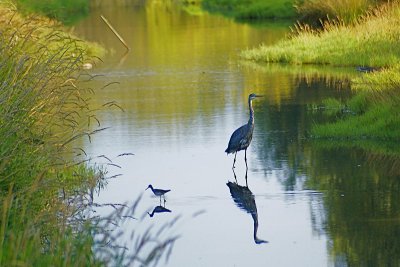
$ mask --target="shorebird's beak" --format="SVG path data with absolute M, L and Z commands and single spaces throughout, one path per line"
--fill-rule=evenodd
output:
M 149 188 L 148 186 L 145 190 L 149 189 Z
M 264 97 L 264 95 L 255 95 L 255 97 Z

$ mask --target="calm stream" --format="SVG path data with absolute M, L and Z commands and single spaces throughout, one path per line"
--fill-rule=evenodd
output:
M 97 91 L 95 102 L 100 105 L 115 100 L 125 111 L 113 108 L 100 112 L 98 117 L 103 127 L 111 128 L 94 136 L 91 143 L 84 144 L 85 151 L 91 155 L 106 155 L 122 168 L 110 167 L 110 174 L 123 174 L 110 182 L 95 200 L 100 203 L 131 203 L 142 195 L 137 211 L 137 218 L 144 218 L 123 227 L 134 229 L 139 234 L 151 224 L 155 229 L 179 216 L 181 217 L 169 232 L 180 236 L 166 266 L 400 266 L 400 181 L 399 160 L 394 156 L 381 157 L 378 148 L 367 151 L 329 142 L 313 141 L 306 137 L 313 124 L 333 120 L 335 115 L 317 108 L 324 99 L 330 97 L 345 99 L 351 96 L 347 79 L 355 75 L 363 75 L 350 69 L 270 65 L 256 68 L 245 64 L 239 64 L 238 53 L 243 49 L 264 43 L 271 44 L 284 37 L 289 31 L 288 25 L 276 24 L 253 26 L 195 10 L 191 12 L 161 1 L 149 1 L 148 4 L 129 7 L 107 7 L 93 11 L 90 16 L 75 26 L 75 32 L 89 40 L 96 41 L 113 51 L 89 72 L 98 76 L 92 86 L 101 87 L 106 83 L 119 82 Z M 248 121 L 247 96 L 253 92 L 265 97 L 254 100 L 255 128 L 253 140 L 247 152 L 248 162 L 247 183 L 243 151 L 238 153 L 236 167 L 237 186 L 232 168 L 233 156 L 224 154 L 232 131 Z M 157 188 L 170 189 L 164 206 L 172 212 L 156 213 L 151 217 L 146 214 L 161 203 L 146 187 L 150 184 Z M 125 49 L 100 19 L 101 14 L 105 15 L 133 49 L 124 56 Z M 129 236 L 122 236 L 119 244 L 132 248 Z M 254 235 L 255 229 L 257 238 L 269 242 L 257 244 Z M 122 153 L 134 153 L 134 156 L 115 157 Z

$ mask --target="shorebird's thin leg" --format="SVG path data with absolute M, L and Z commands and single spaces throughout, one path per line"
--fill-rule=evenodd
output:
M 234 160 L 232 168 L 233 170 L 235 168 L 236 156 L 237 152 L 236 150 Z

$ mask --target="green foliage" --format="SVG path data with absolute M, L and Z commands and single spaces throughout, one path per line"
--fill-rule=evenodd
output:
M 236 19 L 280 19 L 295 18 L 294 0 L 265 1 L 255 0 L 203 0 L 202 5 L 205 9 L 210 11 L 217 12 L 233 17 Z
M 57 20 L 62 22 L 66 24 L 71 24 L 80 18 L 88 14 L 89 10 L 89 0 L 70 0 L 66 1 L 62 0 L 15 0 L 18 7 L 25 12 L 32 13 L 38 13 Z
M 0 134 L 2 138 L 0 145 L 0 210 L 1 217 L 0 232 L 0 266 L 28 265 L 39 266 L 55 266 L 72 265 L 76 266 L 99 265 L 100 261 L 96 260 L 92 251 L 93 237 L 89 229 L 83 228 L 78 236 L 75 231 L 82 225 L 66 222 L 78 209 L 75 205 L 67 206 L 59 194 L 62 187 L 65 196 L 72 196 L 74 191 L 86 192 L 96 184 L 100 176 L 100 171 L 73 164 L 65 159 L 65 155 L 72 152 L 67 141 L 85 130 L 78 122 L 81 116 L 93 116 L 92 112 L 86 101 L 78 97 L 85 91 L 78 89 L 76 76 L 81 68 L 84 59 L 88 60 L 90 56 L 83 50 L 84 44 L 56 29 L 50 21 L 40 18 L 30 18 L 27 22 L 14 11 L 6 7 L 0 6 L 0 13 L 3 20 L 0 41 L 0 77 L 2 82 L 0 86 Z
M 93 107 L 90 99 L 93 89 L 82 87 L 83 78 L 81 71 L 83 63 L 93 60 L 92 55 L 88 54 L 87 44 L 60 30 L 54 22 L 40 17 L 23 18 L 11 7 L 0 5 L 0 26 L 2 30 L 0 37 L 0 135 L 3 139 L 0 143 L 0 266 L 97 266 L 112 265 L 117 260 L 127 266 L 134 262 L 145 261 L 151 255 L 150 263 L 158 262 L 164 251 L 169 251 L 176 238 L 169 238 L 161 242 L 148 231 L 145 235 L 132 240 L 132 244 L 141 244 L 130 252 L 109 248 L 116 239 L 115 235 L 121 235 L 121 231 L 110 231 L 122 217 L 132 219 L 134 208 L 121 205 L 119 209 L 113 204 L 115 212 L 104 218 L 90 216 L 96 206 L 93 202 L 93 194 L 104 185 L 106 172 L 102 168 L 85 165 L 88 160 L 77 155 L 84 153 L 79 144 L 84 139 L 101 130 L 97 128 L 99 123 L 95 113 L 100 107 Z M 169 227 L 164 227 L 159 232 L 165 231 Z M 99 258 L 97 252 L 104 257 Z

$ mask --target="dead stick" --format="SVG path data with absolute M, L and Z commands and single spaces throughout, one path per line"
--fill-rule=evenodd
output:
M 130 49 L 126 42 L 124 40 L 113 27 L 103 15 L 101 15 L 102 20 L 103 20 L 116 36 L 120 41 L 126 48 L 129 52 L 130 50 Z

